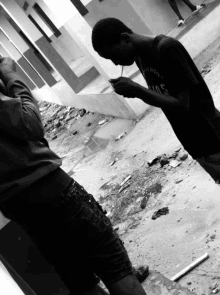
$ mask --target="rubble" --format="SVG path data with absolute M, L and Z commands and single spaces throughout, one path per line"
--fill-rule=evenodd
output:
M 148 166 L 150 167 L 158 163 L 161 158 L 161 156 L 157 156 L 157 157 L 149 161 L 148 162 Z
M 79 109 L 79 113 L 80 117 L 82 117 L 86 114 L 86 110 L 85 109 L 81 109 L 80 111 Z
M 178 179 L 180 180 L 176 180 L 175 183 L 176 184 L 178 184 L 184 180 L 182 179 Z
M 98 122 L 98 125 L 102 125 L 106 123 L 107 121 L 107 119 L 103 119 L 105 120 L 100 120 L 102 121 Z
M 203 77 L 208 74 L 211 70 L 211 68 L 207 67 L 203 67 L 200 71 L 200 72 Z
M 140 206 L 142 210 L 146 208 L 148 200 L 148 199 L 145 195 L 141 202 L 141 205 Z
M 211 294 L 216 294 L 220 292 L 220 288 L 218 283 L 217 283 L 212 287 L 210 287 L 211 290 Z
M 129 176 L 125 178 L 125 180 L 119 185 L 122 186 L 131 178 L 131 175 L 129 175 Z
M 188 153 L 184 153 L 183 155 L 178 158 L 182 161 L 185 161 L 188 157 Z
M 116 158 L 107 166 L 113 166 L 118 160 L 118 158 Z
M 179 166 L 180 164 L 181 166 L 181 162 L 180 162 L 176 160 L 172 160 L 169 164 L 169 166 L 172 166 L 170 167 L 175 168 Z
M 124 137 L 124 136 L 128 133 L 124 132 L 121 134 L 117 137 L 116 137 L 115 141 L 117 141 Z
M 163 155 L 160 160 L 160 164 L 162 168 L 163 167 L 168 164 L 169 164 L 169 161 L 166 155 Z
M 185 161 L 188 157 L 188 153 L 183 150 L 181 149 L 183 148 L 178 148 L 174 153 L 170 155 L 165 155 L 167 154 L 160 155 L 149 161 L 148 162 L 148 166 L 150 167 L 157 164 L 158 163 L 160 163 L 161 168 L 169 164 L 170 167 L 174 168 L 178 167 L 181 163 L 181 161 Z
M 163 207 L 165 208 L 162 208 L 155 212 L 154 213 L 152 217 L 152 220 L 155 220 L 163 215 L 165 215 L 169 214 L 169 208 L 167 207 Z

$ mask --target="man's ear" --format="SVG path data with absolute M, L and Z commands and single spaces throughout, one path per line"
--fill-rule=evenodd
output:
M 121 40 L 127 43 L 131 42 L 130 41 L 130 34 L 128 33 L 122 33 L 121 36 Z

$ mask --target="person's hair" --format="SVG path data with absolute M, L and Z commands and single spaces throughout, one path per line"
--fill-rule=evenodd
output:
M 92 34 L 92 44 L 95 51 L 99 51 L 103 45 L 114 45 L 120 42 L 122 32 L 123 33 L 133 33 L 131 29 L 126 26 L 123 22 L 117 19 L 113 18 L 104 18 L 106 19 L 102 19 L 96 23 L 93 29 Z

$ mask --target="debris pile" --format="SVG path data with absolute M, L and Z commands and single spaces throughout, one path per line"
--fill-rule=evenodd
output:
M 187 159 L 189 155 L 187 154 L 189 153 L 185 152 L 182 148 L 178 148 L 174 153 L 170 155 L 165 155 L 167 154 L 160 155 L 149 161 L 148 162 L 148 166 L 150 167 L 155 165 L 159 163 L 161 168 L 162 168 L 167 165 L 168 165 L 172 168 L 175 168 L 181 165 L 181 163 Z
M 122 178 L 123 181 L 113 185 L 109 184 L 105 184 L 100 188 L 103 192 L 99 200 L 100 204 L 106 209 L 111 220 L 115 225 L 120 222 L 124 221 L 136 214 L 140 212 L 149 206 L 153 206 L 154 201 L 156 196 L 161 193 L 163 187 L 163 183 L 164 172 L 157 169 L 151 168 L 144 166 L 138 170 L 134 171 L 132 174 L 126 175 Z
M 85 134 L 89 129 L 90 131 L 95 130 L 109 121 L 109 116 L 107 119 L 105 115 L 90 112 L 83 109 L 77 109 L 73 107 L 68 106 L 64 106 L 53 103 L 46 102 L 42 102 L 38 102 L 39 108 L 45 131 L 46 137 L 48 141 L 52 141 L 58 138 L 62 135 L 67 138 L 70 136 L 75 136 L 79 134 Z M 92 134 L 95 132 L 91 132 Z

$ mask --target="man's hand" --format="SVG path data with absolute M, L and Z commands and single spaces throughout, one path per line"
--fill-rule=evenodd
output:
M 7 58 L 2 57 L 4 58 L 0 58 L 0 79 L 5 74 L 9 72 L 13 72 L 16 71 L 16 65 L 15 61 L 10 58 L 6 57 Z
M 119 77 L 121 78 L 113 79 L 109 80 L 113 87 L 115 92 L 118 94 L 128 98 L 133 98 L 138 97 L 139 93 L 140 88 L 141 90 L 141 85 L 133 81 L 129 78 L 123 77 Z

